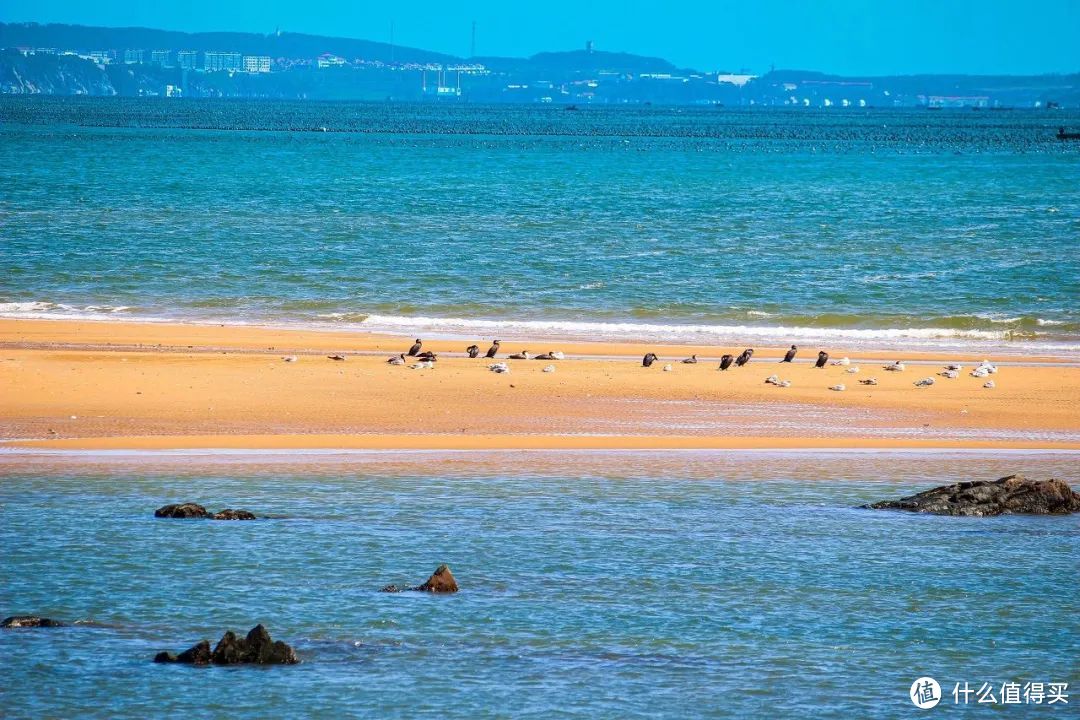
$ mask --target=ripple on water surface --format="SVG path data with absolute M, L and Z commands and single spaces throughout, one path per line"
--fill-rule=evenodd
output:
M 918 675 L 932 675 L 949 688 L 957 681 L 1077 681 L 1079 518 L 943 518 L 856 509 L 862 503 L 962 478 L 992 478 L 1020 469 L 1035 477 L 1056 476 L 1075 482 L 1073 455 L 1025 453 L 503 453 L 261 455 L 0 455 L 0 547 L 5 555 L 0 611 L 96 621 L 93 625 L 0 634 L 6 669 L 5 712 L 14 716 L 136 716 L 168 711 L 260 717 L 273 714 L 406 716 L 415 714 L 608 717 L 674 715 L 742 717 L 806 712 L 818 716 L 898 717 L 911 711 L 906 689 Z M 295 645 L 304 663 L 294 668 L 195 670 L 149 663 L 154 654 L 258 623 Z M 241 506 L 276 518 L 253 523 L 154 520 L 153 508 L 185 499 L 213 508 Z M 440 562 L 450 563 L 463 589 L 451 597 L 377 593 L 384 583 L 418 583 Z

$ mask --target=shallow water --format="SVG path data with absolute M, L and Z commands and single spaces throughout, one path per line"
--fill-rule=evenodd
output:
M 52 100 L 0 99 L 0 201 L 5 236 L 0 245 L 0 315 L 138 318 L 301 324 L 427 335 L 598 338 L 758 344 L 800 340 L 897 348 L 925 344 L 959 347 L 1080 349 L 1080 144 L 1054 140 L 1058 124 L 1080 124 L 1076 114 L 1027 111 L 990 113 L 877 110 L 824 112 L 615 108 L 570 113 L 550 109 L 115 99 Z
M 1079 517 L 938 518 L 856 509 L 856 505 L 959 479 L 997 477 L 1019 469 L 1034 477 L 1059 476 L 1076 484 L 1074 454 L 744 452 L 598 453 L 182 453 L 0 454 L 0 614 L 32 613 L 95 623 L 62 629 L 0 632 L 5 682 L 0 692 L 5 717 L 132 717 L 152 715 L 308 716 L 593 717 L 709 716 L 907 717 L 914 710 L 906 694 L 915 677 L 933 675 L 950 696 L 954 682 L 1053 681 L 1080 687 Z M 245 631 L 259 621 L 296 647 L 303 662 L 298 667 L 207 669 L 153 665 L 158 650 L 178 651 L 205 637 L 215 641 L 226 628 Z M 248 523 L 154 520 L 154 507 L 189 499 L 215 509 L 241 506 L 276 518 Z M 377 593 L 384 583 L 419 583 L 442 561 L 450 564 L 463 590 L 453 597 Z M 1017 716 L 1046 716 L 1050 708 L 1009 708 Z

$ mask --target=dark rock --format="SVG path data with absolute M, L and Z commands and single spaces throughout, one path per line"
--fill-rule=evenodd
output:
M 380 592 L 388 593 L 413 592 L 452 593 L 459 591 L 457 583 L 448 566 L 444 564 L 439 566 L 431 576 L 421 585 L 414 587 L 408 587 L 395 584 L 389 584 L 380 589 Z
M 155 511 L 155 517 L 162 518 L 177 518 L 181 519 L 202 518 L 206 518 L 210 516 L 208 512 L 203 506 L 193 503 L 170 504 L 160 508 Z
M 443 593 L 453 593 L 458 591 L 458 586 L 448 566 L 444 564 L 439 566 L 431 576 L 421 585 L 414 589 L 422 592 Z
M 180 654 L 176 658 L 176 662 L 184 664 L 205 665 L 211 661 L 211 655 L 210 644 L 208 640 L 203 640 Z
M 994 516 L 1004 514 L 1067 514 L 1080 511 L 1080 496 L 1061 480 L 1033 481 L 1019 475 L 1012 475 L 992 481 L 971 481 L 940 487 L 897 500 L 877 502 L 862 507 L 873 509 L 893 509 L 942 515 L 965 516 Z
M 248 664 L 295 664 L 299 661 L 292 647 L 281 641 L 273 641 L 264 626 L 260 624 L 251 630 L 245 638 L 239 638 L 231 631 L 227 631 L 212 652 L 209 641 L 204 640 L 178 656 L 165 652 L 157 653 L 153 662 L 164 663 L 173 662 L 200 665 L 212 664 L 219 665 Z
M 53 627 L 64 627 L 65 623 L 47 618 L 29 616 L 12 616 L 0 621 L 0 628 L 30 628 Z
M 225 509 L 212 515 L 212 520 L 254 520 L 258 519 L 256 515 L 248 511 L 240 509 Z
M 226 632 L 214 650 L 212 657 L 212 663 L 221 665 L 246 663 L 255 664 L 296 664 L 298 660 L 293 649 L 282 641 L 273 641 L 265 627 L 259 623 L 244 639 L 240 639 L 231 631 Z

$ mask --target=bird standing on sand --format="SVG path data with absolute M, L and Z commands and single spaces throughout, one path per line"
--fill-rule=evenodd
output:
M 498 352 L 501 343 L 499 340 L 495 340 L 492 345 L 488 350 L 485 357 L 490 359 L 495 358 Z
M 692 354 L 690 357 L 683 360 L 682 361 L 683 364 L 695 364 L 698 362 L 696 354 Z
M 422 342 L 418 337 L 414 343 L 408 351 L 407 355 L 411 357 L 416 356 L 420 351 L 422 346 Z
M 466 348 L 466 352 L 469 358 L 475 359 L 479 354 L 479 350 L 478 346 L 474 344 Z
M 754 352 L 753 348 L 748 348 L 743 351 L 735 360 L 735 364 L 737 367 L 741 367 L 748 363 L 752 356 Z
M 719 370 L 726 371 L 731 366 L 734 361 L 734 357 L 730 354 L 724 354 L 721 359 L 719 367 Z
M 650 352 L 646 354 L 643 358 L 642 365 L 644 367 L 650 367 L 658 358 L 655 353 Z
M 387 360 L 388 364 L 399 366 L 404 365 L 406 362 L 404 353 L 397 356 L 392 357 Z
M 815 367 L 820 369 L 824 367 L 828 361 L 829 357 L 827 353 L 823 351 L 819 351 L 818 356 Z
M 783 358 L 780 362 L 791 363 L 795 357 L 797 353 L 797 346 L 792 345 Z

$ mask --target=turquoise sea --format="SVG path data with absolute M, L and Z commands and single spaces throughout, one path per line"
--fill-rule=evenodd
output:
M 433 336 L 536 336 L 773 344 L 802 339 L 841 345 L 977 347 L 1002 351 L 1053 347 L 1064 352 L 1080 350 L 1080 143 L 1055 140 L 1058 126 L 1080 127 L 1080 113 L 1055 111 L 795 110 L 691 108 L 560 108 L 120 99 L 0 99 L 0 315 L 156 319 L 325 326 Z
M 904 718 L 920 713 L 907 698 L 911 682 L 924 675 L 937 679 L 946 697 L 933 713 L 969 717 L 1075 717 L 1080 685 L 1080 517 L 947 518 L 858 509 L 857 505 L 960 479 L 997 477 L 1020 469 L 1033 477 L 1075 478 L 1076 454 L 711 452 L 631 453 L 385 453 L 0 455 L 0 614 L 33 613 L 81 623 L 67 628 L 0 632 L 0 715 L 7 717 L 533 717 L 537 718 L 754 717 Z M 152 656 L 260 623 L 298 649 L 299 666 L 208 668 L 154 665 Z M 1069 705 L 954 705 L 953 688 L 964 681 L 976 688 L 1008 682 L 1070 683 Z M 255 522 L 168 521 L 152 517 L 162 503 L 191 500 L 212 508 L 243 507 L 274 518 Z M 419 583 L 441 562 L 449 563 L 463 590 L 452 596 L 378 593 L 385 583 Z

